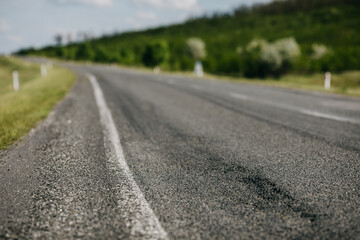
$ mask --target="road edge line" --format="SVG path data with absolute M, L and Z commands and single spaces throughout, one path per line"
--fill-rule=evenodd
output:
M 131 199 L 137 203 L 136 210 L 140 209 L 142 215 L 135 214 L 129 221 L 133 224 L 131 234 L 135 237 L 141 235 L 146 235 L 153 239 L 168 239 L 167 232 L 164 230 L 155 214 L 146 200 L 142 192 L 136 183 L 134 178 L 126 161 L 120 141 L 119 135 L 117 130 L 110 110 L 107 105 L 101 88 L 95 76 L 88 74 L 86 76 L 90 81 L 98 108 L 101 122 L 105 134 L 112 146 L 113 156 L 106 156 L 110 158 L 115 157 L 117 160 L 118 167 L 127 180 L 127 184 L 131 186 L 132 194 L 128 195 L 137 199 Z

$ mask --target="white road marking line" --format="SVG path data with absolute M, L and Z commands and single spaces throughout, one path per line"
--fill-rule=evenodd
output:
M 126 162 L 121 145 L 118 132 L 115 125 L 111 112 L 107 105 L 102 91 L 95 77 L 91 74 L 87 74 L 88 77 L 92 86 L 99 112 L 102 126 L 103 126 L 105 135 L 105 147 L 110 149 L 107 153 L 108 157 L 117 163 L 123 182 L 118 184 L 123 198 L 119 204 L 124 204 L 126 213 L 124 213 L 127 219 L 127 223 L 131 229 L 131 234 L 133 238 L 156 239 L 168 239 L 168 236 L 166 232 L 162 227 L 160 223 L 140 189 L 136 183 L 134 178 Z M 109 146 L 106 145 L 107 142 Z
M 243 100 L 247 100 L 250 98 L 247 96 L 242 94 L 234 93 L 230 93 L 230 96 L 234 98 Z
M 280 103 L 276 103 L 258 99 L 252 98 L 248 96 L 242 94 L 231 92 L 229 94 L 232 98 L 251 101 L 270 106 L 272 106 L 288 110 L 315 117 L 344 122 L 347 122 L 356 124 L 360 124 L 359 120 L 343 117 L 338 116 L 330 114 L 323 113 L 316 111 L 309 110 L 301 108 L 299 108 L 289 105 Z
M 304 114 L 317 117 L 322 118 L 339 121 L 344 122 L 348 122 L 356 124 L 360 124 L 360 121 L 358 121 L 354 119 L 347 118 L 334 115 L 323 113 L 320 112 L 303 109 L 301 109 L 298 111 Z
M 202 87 L 198 85 L 193 84 L 190 86 L 191 88 L 201 91 L 199 90 L 203 90 L 203 88 Z

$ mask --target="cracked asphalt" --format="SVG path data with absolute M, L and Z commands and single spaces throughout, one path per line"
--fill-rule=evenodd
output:
M 154 239 L 158 237 L 144 234 L 134 234 L 134 223 L 129 215 L 137 214 L 136 201 L 128 202 L 128 195 L 120 189 L 127 182 L 120 177 L 116 166 L 108 158 L 103 130 L 93 92 L 86 75 L 90 73 L 97 78 L 115 123 L 127 163 L 135 180 L 143 195 L 170 239 L 360 239 L 360 99 L 326 94 L 212 80 L 204 80 L 164 74 L 159 75 L 107 66 L 71 64 L 63 64 L 78 74 L 78 81 L 65 99 L 58 104 L 48 119 L 38 125 L 31 133 L 8 150 L 0 152 L 0 239 Z

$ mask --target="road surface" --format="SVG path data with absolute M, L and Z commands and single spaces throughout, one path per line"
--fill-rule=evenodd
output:
M 231 239 L 360 239 L 360 100 L 341 96 L 230 82 L 189 78 L 172 75 L 158 75 L 106 66 L 67 64 L 65 65 L 78 74 L 78 81 L 68 95 L 54 110 L 49 117 L 13 148 L 0 152 L 0 239 Z

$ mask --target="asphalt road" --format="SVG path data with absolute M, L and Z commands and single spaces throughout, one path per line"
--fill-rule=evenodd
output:
M 79 75 L 79 79 L 69 94 L 55 109 L 48 119 L 37 127 L 32 133 L 9 150 L 0 152 L 0 239 L 209 239 L 360 239 L 360 100 L 341 96 L 278 88 L 146 73 L 106 66 L 65 64 Z

